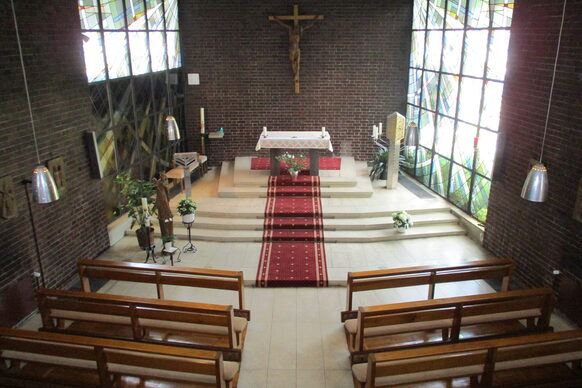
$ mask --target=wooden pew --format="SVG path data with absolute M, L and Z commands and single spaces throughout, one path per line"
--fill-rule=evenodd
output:
M 239 363 L 223 361 L 221 353 L 210 351 L 81 336 L 0 328 L 0 386 L 19 387 L 129 387 L 162 386 L 166 388 L 175 387 L 218 387 L 225 388 L 236 387 L 239 373 Z
M 496 339 L 371 354 L 367 363 L 352 365 L 355 388 L 403 387 L 419 386 L 421 382 L 432 387 L 470 386 L 489 387 L 569 387 L 582 386 L 582 330 L 567 331 Z
M 42 330 L 46 331 L 157 343 L 161 343 L 219 351 L 223 352 L 225 360 L 240 361 L 247 327 L 246 318 L 234 317 L 232 306 L 226 306 L 175 301 L 158 300 L 125 296 L 46 289 L 40 289 L 37 293 L 38 304 L 43 324 Z
M 541 332 L 552 330 L 549 325 L 552 309 L 553 294 L 551 288 L 541 288 L 496 293 L 376 306 L 360 307 L 357 319 L 345 321 L 345 331 L 352 362 L 362 362 L 366 360 L 369 353 L 386 351 L 406 347 L 414 347 L 456 342 L 481 338 L 494 337 L 522 334 L 534 331 Z M 519 321 L 526 321 L 525 326 Z
M 148 264 L 120 262 L 101 260 L 82 259 L 78 263 L 78 268 L 82 290 L 86 292 L 91 292 L 89 283 L 89 279 L 95 278 L 152 284 L 156 286 L 157 295 L 158 299 L 165 299 L 164 290 L 164 285 L 196 287 L 238 292 L 238 307 L 234 311 L 235 316 L 242 317 L 250 321 L 250 310 L 244 309 L 244 280 L 242 271 L 232 271 L 209 269 L 205 269 Z
M 348 272 L 347 285 L 346 311 L 341 312 L 341 321 L 356 318 L 358 311 L 353 309 L 353 294 L 357 292 L 414 286 L 428 286 L 428 292 L 427 299 L 434 299 L 436 285 L 439 284 L 471 280 L 502 279 L 502 291 L 508 291 L 514 268 L 513 262 L 508 259 L 495 259 L 491 260 L 482 260 L 470 261 L 462 264 L 451 266 L 432 265 L 392 269 L 356 272 Z

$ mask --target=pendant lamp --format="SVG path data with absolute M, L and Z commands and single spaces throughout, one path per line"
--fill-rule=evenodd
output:
M 554 65 L 549 99 L 543 136 L 539 162 L 533 165 L 524 183 L 521 193 L 521 197 L 526 200 L 534 202 L 544 202 L 547 198 L 549 185 L 548 180 L 547 170 L 545 166 L 542 162 L 542 158 L 544 149 L 549 119 L 556 74 L 558 60 L 565 15 L 567 0 L 564 0 L 561 22 L 557 47 Z
M 418 128 L 416 124 L 417 123 L 412 122 L 407 126 L 405 136 L 405 146 L 410 147 L 416 147 L 418 144 Z
M 168 138 L 169 141 L 175 141 L 180 140 L 180 133 L 179 128 L 177 122 L 175 118 L 172 114 L 172 100 L 170 90 L 170 80 L 169 67 L 166 71 L 167 87 L 167 96 L 169 113 L 166 119 L 166 126 Z
M 36 130 L 32 110 L 30 95 L 28 87 L 27 78 L 24 62 L 16 15 L 13 0 L 11 0 L 12 12 L 15 28 L 24 82 L 32 131 L 38 166 L 33 170 L 32 179 L 32 192 L 33 200 L 38 203 L 49 203 L 58 200 L 60 196 L 54 180 L 48 169 L 41 163 L 36 136 Z

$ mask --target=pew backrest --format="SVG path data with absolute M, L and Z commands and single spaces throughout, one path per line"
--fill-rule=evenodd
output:
M 147 378 L 165 381 L 167 387 L 180 383 L 202 383 L 211 386 L 226 387 L 225 379 L 233 378 L 225 375 L 225 366 L 221 353 L 210 351 L 174 347 L 125 341 L 52 333 L 0 328 L 0 359 L 7 367 L 0 368 L 0 383 L 8 384 L 12 381 L 29 381 L 29 386 L 45 386 L 45 384 L 61 384 L 65 386 L 78 386 L 113 387 L 119 377 L 132 377 Z M 233 363 L 238 374 L 238 364 Z M 47 374 L 40 373 L 45 367 Z M 54 373 L 60 368 L 62 373 Z
M 387 387 L 402 384 L 411 384 L 451 378 L 466 377 L 473 377 L 480 386 L 491 386 L 496 372 L 518 371 L 523 368 L 560 366 L 570 368 L 572 374 L 564 374 L 564 369 L 556 368 L 556 375 L 548 373 L 546 383 L 551 381 L 562 382 L 566 381 L 567 386 L 578 386 L 582 380 L 580 365 L 582 358 L 582 330 L 569 331 L 493 339 L 448 345 L 444 345 L 371 354 L 367 364 L 357 364 L 352 367 L 354 375 L 366 379 L 365 388 Z M 531 386 L 544 381 L 527 381 L 524 386 Z M 521 373 L 521 379 L 528 374 Z
M 101 260 L 82 259 L 78 263 L 78 269 L 82 290 L 86 292 L 91 292 L 89 280 L 94 278 L 151 284 L 155 285 L 158 299 L 165 299 L 164 285 L 204 288 L 236 292 L 238 297 L 238 308 L 235 308 L 235 315 L 250 320 L 250 311 L 245 309 L 244 280 L 242 271 L 233 271 L 169 266 L 149 264 L 120 262 Z
M 362 352 L 385 351 L 390 349 L 376 341 L 375 349 L 365 345 L 366 338 L 392 336 L 405 333 L 442 330 L 444 343 L 459 343 L 462 328 L 467 326 L 500 324 L 507 322 L 526 321 L 527 325 L 522 328 L 521 323 L 517 327 L 503 328 L 488 335 L 509 335 L 534 331 L 543 332 L 550 330 L 550 320 L 553 304 L 553 291 L 549 288 L 539 288 L 460 297 L 437 299 L 423 301 L 364 307 L 359 307 L 357 322 L 357 330 L 348 343 L 351 353 Z M 354 322 L 349 320 L 347 325 Z M 505 330 L 512 330 L 508 334 Z M 399 345 L 393 345 L 395 349 Z
M 494 259 L 490 260 L 482 260 L 470 261 L 457 265 L 451 266 L 433 265 L 371 271 L 349 272 L 347 279 L 347 287 L 346 310 L 341 313 L 341 320 L 352 319 L 357 316 L 357 311 L 353 307 L 354 293 L 365 291 L 369 291 L 414 286 L 427 286 L 427 299 L 434 299 L 437 284 L 449 283 L 472 280 L 502 279 L 501 291 L 509 290 L 512 275 L 514 268 L 514 262 L 508 259 Z

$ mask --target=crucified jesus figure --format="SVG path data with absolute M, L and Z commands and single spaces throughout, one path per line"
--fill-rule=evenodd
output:
M 289 60 L 290 60 L 294 77 L 295 92 L 299 94 L 299 83 L 300 61 L 300 42 L 303 32 L 310 28 L 319 20 L 323 20 L 323 15 L 303 15 L 299 16 L 298 13 L 297 6 L 294 6 L 294 16 L 270 16 L 269 19 L 276 22 L 280 25 L 288 30 L 289 38 Z M 310 22 L 302 27 L 298 24 L 300 20 L 310 20 Z M 291 25 L 284 22 L 284 20 L 291 20 L 292 24 Z

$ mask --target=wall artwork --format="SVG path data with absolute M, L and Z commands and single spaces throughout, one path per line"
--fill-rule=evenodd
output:
M 66 189 L 64 167 L 65 169 L 64 159 L 61 157 L 52 159 L 47 162 L 47 167 L 51 174 L 54 180 L 60 195 L 63 195 Z
M 89 149 L 92 173 L 94 178 L 102 179 L 104 177 L 113 174 L 117 171 L 117 162 L 115 146 L 115 140 L 113 130 L 107 130 L 98 134 L 94 131 L 87 132 L 87 141 Z
M 15 196 L 14 190 L 14 186 L 13 181 L 11 176 L 0 178 L 0 218 L 7 219 L 14 218 L 18 216 L 18 208 Z

